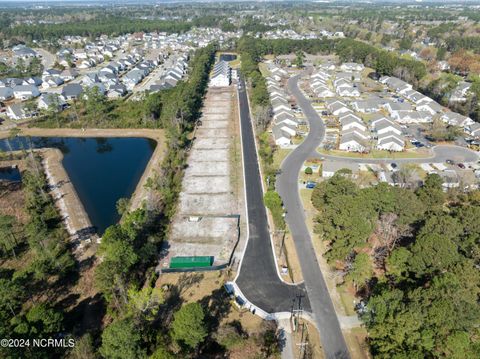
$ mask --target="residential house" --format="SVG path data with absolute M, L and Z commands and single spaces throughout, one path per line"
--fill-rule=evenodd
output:
M 53 109 L 51 108 L 56 107 L 56 110 L 61 110 L 65 108 L 66 107 L 66 103 L 64 99 L 61 95 L 53 93 L 42 93 L 38 100 L 38 107 L 39 109 L 48 110 Z
M 367 113 L 378 112 L 381 108 L 386 102 L 384 99 L 376 98 L 370 98 L 372 99 L 354 101 L 350 104 L 355 111 L 363 113 Z
M 108 99 L 109 98 L 117 98 L 125 96 L 127 94 L 127 90 L 125 85 L 121 84 L 116 84 L 111 86 L 110 87 L 107 94 Z
M 62 71 L 61 75 L 60 75 L 62 79 L 66 82 L 74 80 L 78 75 L 78 72 L 74 69 L 66 69 Z
M 376 144 L 377 149 L 389 151 L 393 151 L 398 152 L 403 151 L 405 147 L 405 142 L 403 137 L 395 132 L 387 132 L 385 133 L 378 134 L 377 145 Z
M 392 117 L 399 123 L 405 124 L 414 123 L 427 123 L 432 121 L 432 117 L 430 113 L 425 111 L 398 111 L 393 113 L 392 112 Z
M 20 120 L 35 117 L 38 115 L 37 111 L 34 109 L 28 109 L 24 104 L 18 103 L 16 104 L 12 104 L 8 106 L 7 105 L 6 115 L 10 118 L 14 120 Z
M 449 112 L 444 113 L 441 117 L 442 120 L 449 125 L 462 127 L 464 128 L 473 124 L 475 122 L 470 118 L 462 115 L 451 111 L 447 111 Z
M 83 92 L 83 88 L 80 84 L 72 83 L 73 84 L 68 84 L 63 87 L 62 92 L 62 96 L 67 100 L 78 100 Z
M 348 151 L 353 152 L 365 152 L 366 150 L 366 143 L 365 139 L 361 137 L 361 136 L 354 132 L 353 132 L 341 137 L 339 147 L 340 150 Z
M 355 63 L 343 63 L 340 67 L 341 70 L 344 71 L 350 71 L 348 72 L 357 71 L 361 71 L 364 69 L 364 65 L 363 64 Z
M 283 147 L 287 146 L 291 144 L 291 136 L 287 133 L 283 131 L 281 127 L 274 126 L 272 129 L 272 133 L 275 141 L 275 144 L 281 147 Z
M 442 112 L 444 108 L 441 105 L 434 101 L 430 101 L 432 102 L 428 102 L 420 103 L 422 104 L 416 106 L 416 110 L 419 111 L 425 111 L 429 113 L 429 114 L 433 116 L 437 114 L 438 113 Z
M 452 102 L 463 102 L 467 101 L 467 97 L 472 83 L 461 81 L 451 93 L 449 101 Z
M 480 138 L 480 123 L 476 122 L 466 127 L 465 128 L 465 132 L 469 134 L 471 136 L 475 138 Z
M 4 101 L 12 99 L 15 96 L 11 87 L 0 87 L 0 101 Z
M 231 81 L 231 69 L 227 62 L 223 61 L 218 61 L 214 66 L 209 85 L 211 87 L 225 87 L 230 85 Z
M 13 92 L 15 98 L 18 99 L 24 100 L 32 98 L 37 97 L 41 94 L 40 93 L 37 87 L 33 85 L 19 85 L 21 86 L 16 86 L 12 88 Z
M 385 119 L 384 120 L 376 121 L 375 124 L 374 129 L 377 134 L 380 135 L 391 132 L 395 133 L 400 136 L 404 133 L 403 132 L 401 128 L 396 124 L 389 120 Z

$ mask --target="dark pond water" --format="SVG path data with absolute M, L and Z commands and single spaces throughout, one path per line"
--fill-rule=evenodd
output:
M 1 167 L 0 170 L 0 180 L 2 180 L 14 182 L 20 182 L 21 180 L 21 176 L 20 172 L 18 168 L 6 167 Z
M 106 228 L 119 220 L 119 216 L 116 210 L 116 203 L 119 198 L 131 196 L 156 146 L 156 142 L 150 139 L 138 138 L 59 138 L 33 137 L 29 139 L 22 137 L 9 140 L 10 146 L 5 139 L 0 141 L 0 149 L 7 151 L 9 146 L 13 149 L 51 147 L 59 148 L 64 155 L 63 164 L 87 212 L 92 223 L 97 229 L 98 233 L 102 235 Z
M 238 57 L 236 55 L 232 54 L 221 54 L 220 57 L 220 61 L 225 61 L 229 62 L 234 60 Z

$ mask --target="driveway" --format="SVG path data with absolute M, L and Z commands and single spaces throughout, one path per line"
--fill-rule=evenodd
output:
M 297 297 L 301 297 L 301 305 L 304 311 L 310 312 L 310 305 L 303 285 L 289 285 L 279 279 L 270 238 L 266 211 L 263 201 L 263 193 L 255 143 L 244 81 L 241 79 L 242 89 L 238 91 L 241 123 L 242 144 L 245 178 L 245 185 L 248 221 L 248 241 L 236 283 L 246 298 L 252 303 L 268 313 L 290 312 L 293 305 L 297 310 L 298 302 Z
M 298 189 L 298 178 L 301 167 L 305 160 L 310 157 L 325 136 L 325 125 L 317 113 L 313 108 L 309 100 L 303 95 L 298 86 L 299 74 L 288 80 L 288 88 L 291 94 L 296 98 L 297 104 L 302 110 L 309 123 L 309 134 L 299 146 L 286 157 L 282 165 L 282 170 L 277 179 L 277 190 L 283 201 L 287 212 L 286 220 L 294 240 L 297 253 L 299 258 L 305 285 L 315 321 L 319 329 L 323 348 L 327 358 L 349 358 L 349 353 L 322 273 L 320 269 L 310 235 L 305 222 L 305 215 Z

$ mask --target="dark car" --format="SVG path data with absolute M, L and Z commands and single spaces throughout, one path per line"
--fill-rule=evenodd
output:
M 458 163 L 457 166 L 462 169 L 465 169 L 467 167 L 462 163 Z
M 453 165 L 454 163 L 454 161 L 450 159 L 447 159 L 445 162 L 450 165 Z
M 391 167 L 395 169 L 396 168 L 399 166 L 395 163 L 391 163 Z

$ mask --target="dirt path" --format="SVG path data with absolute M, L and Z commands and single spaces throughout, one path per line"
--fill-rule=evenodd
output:
M 45 137 L 49 136 L 54 137 L 56 136 L 61 137 L 140 137 L 153 139 L 161 144 L 165 143 L 164 131 L 159 129 L 83 129 L 71 129 L 67 128 L 63 129 L 33 128 L 27 128 L 19 127 L 20 131 L 19 136 L 36 136 Z M 9 137 L 10 133 L 9 131 L 0 131 L 0 138 L 4 138 Z
M 89 238 L 93 230 L 93 226 L 81 201 L 62 164 L 63 155 L 59 149 L 45 149 L 41 150 L 43 160 L 43 164 L 48 182 L 52 190 L 52 195 L 64 221 L 66 229 L 74 241 Z

